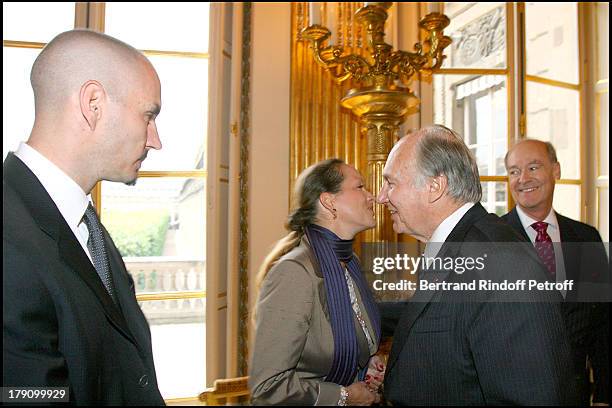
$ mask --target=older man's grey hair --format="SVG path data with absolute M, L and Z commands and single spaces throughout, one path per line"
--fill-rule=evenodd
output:
M 422 186 L 426 178 L 435 177 L 445 175 L 448 181 L 447 194 L 459 203 L 478 202 L 482 199 L 482 188 L 480 183 L 478 167 L 474 157 L 459 135 L 454 131 L 439 124 L 419 130 L 422 136 L 416 144 L 415 157 L 415 165 L 418 173 L 417 184 Z

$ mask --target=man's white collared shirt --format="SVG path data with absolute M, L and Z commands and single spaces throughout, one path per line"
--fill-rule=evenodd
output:
M 552 241 L 555 254 L 555 266 L 556 272 L 555 274 L 557 282 L 562 282 L 566 280 L 566 275 L 564 265 L 564 261 L 561 240 L 561 234 L 557 218 L 554 210 L 552 207 L 549 213 L 543 221 L 547 223 L 547 232 Z M 533 219 L 523 211 L 519 205 L 517 205 L 516 210 L 522 225 L 529 238 L 534 245 L 537 235 L 537 233 L 531 224 L 538 222 L 538 220 Z M 566 291 L 561 291 L 565 298 Z
M 429 240 L 424 251 L 424 255 L 428 266 L 433 262 L 433 258 L 435 258 L 444 243 L 452 231 L 464 216 L 475 204 L 471 202 L 466 203 L 455 211 L 439 224 Z
M 55 204 L 85 252 L 91 261 L 91 256 L 87 248 L 88 230 L 82 219 L 86 209 L 90 201 L 90 197 L 86 195 L 80 186 L 57 166 L 32 147 L 22 141 L 18 148 L 14 153 L 35 175 L 43 186 Z

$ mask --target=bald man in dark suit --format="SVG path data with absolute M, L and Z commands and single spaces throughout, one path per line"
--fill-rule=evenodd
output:
M 551 281 L 571 280 L 575 282 L 572 290 L 561 292 L 565 299 L 562 308 L 572 350 L 574 374 L 578 384 L 582 405 L 589 405 L 591 397 L 588 366 L 592 366 L 594 381 L 592 400 L 594 404 L 609 405 L 609 302 L 609 289 L 610 275 L 607 257 L 599 232 L 591 226 L 568 218 L 553 210 L 554 182 L 560 178 L 561 170 L 554 147 L 550 143 L 537 140 L 523 140 L 514 146 L 506 155 L 505 162 L 509 177 L 510 190 L 517 206 L 502 218 L 528 241 L 533 242 L 545 265 Z M 547 246 L 554 251 L 546 251 Z
M 133 183 L 149 148 L 162 148 L 154 121 L 161 104 L 161 85 L 154 68 L 144 55 L 128 45 L 106 35 L 86 30 L 73 30 L 58 35 L 41 51 L 33 66 L 31 76 L 35 102 L 35 122 L 28 140 L 8 155 L 3 166 L 3 387 L 68 387 L 69 403 L 79 405 L 165 405 L 157 384 L 153 358 L 150 328 L 136 300 L 133 281 L 126 269 L 121 256 L 91 205 L 91 189 L 101 180 Z

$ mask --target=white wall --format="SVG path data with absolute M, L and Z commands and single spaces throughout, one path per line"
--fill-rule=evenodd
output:
M 251 85 L 251 129 L 249 183 L 249 305 L 251 311 L 255 303 L 254 278 L 261 263 L 275 241 L 285 236 L 284 224 L 288 215 L 289 179 L 290 81 L 290 36 L 291 8 L 289 3 L 253 3 L 252 16 Z M 250 345 L 254 337 L 250 332 Z

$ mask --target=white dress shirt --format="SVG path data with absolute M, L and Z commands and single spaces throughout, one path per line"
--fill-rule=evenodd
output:
M 557 282 L 562 282 L 566 279 L 566 275 L 564 265 L 564 261 L 561 242 L 561 235 L 556 215 L 552 207 L 546 218 L 542 221 L 548 223 L 547 232 L 553 243 L 553 247 L 555 254 L 556 273 L 555 274 Z M 518 204 L 516 208 L 519 218 L 524 229 L 532 243 L 535 245 L 537 234 L 536 230 L 532 227 L 532 224 L 539 221 L 532 218 L 523 211 Z M 565 298 L 566 293 L 565 291 L 561 291 Z
M 456 210 L 438 225 L 427 244 L 424 253 L 425 258 L 428 266 L 433 262 L 432 258 L 436 257 L 443 244 L 446 240 L 452 231 L 462 218 L 476 203 L 468 202 Z
M 22 141 L 18 148 L 14 153 L 35 175 L 43 186 L 55 204 L 76 238 L 91 261 L 91 256 L 87 248 L 88 230 L 82 219 L 91 197 L 86 195 L 80 186 L 57 166 L 32 147 Z

